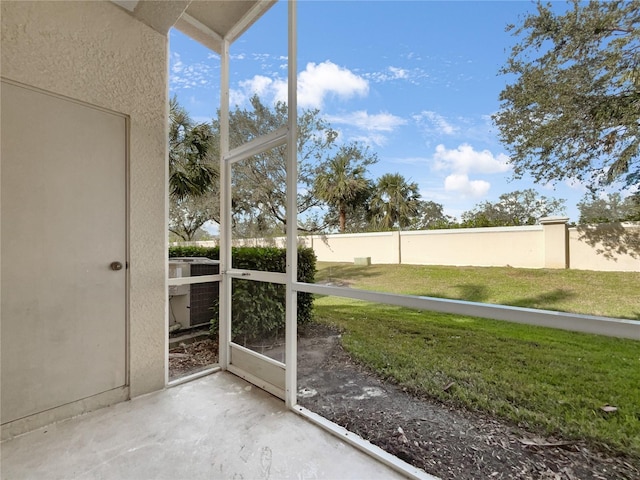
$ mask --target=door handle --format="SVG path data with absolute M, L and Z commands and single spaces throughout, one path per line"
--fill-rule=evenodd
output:
M 110 266 L 111 270 L 116 271 L 118 271 L 122 269 L 123 268 L 123 264 L 121 262 L 115 261 L 110 264 Z

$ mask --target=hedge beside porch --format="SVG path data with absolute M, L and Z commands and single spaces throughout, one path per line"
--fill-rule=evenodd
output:
M 284 331 L 285 323 L 285 286 L 249 280 L 233 279 L 232 306 L 232 335 L 234 339 L 249 340 L 273 336 Z M 286 250 L 272 247 L 233 247 L 232 252 L 232 268 L 285 273 L 286 265 Z M 313 249 L 301 247 L 298 250 L 298 280 L 302 282 L 314 283 L 316 270 L 316 257 Z M 169 258 L 182 257 L 204 257 L 214 260 L 220 260 L 219 247 L 174 246 L 169 248 Z M 313 295 L 306 293 L 298 293 L 298 305 L 297 312 L 298 326 L 304 325 L 312 321 Z M 212 332 L 217 332 L 218 302 L 216 302 L 212 310 Z

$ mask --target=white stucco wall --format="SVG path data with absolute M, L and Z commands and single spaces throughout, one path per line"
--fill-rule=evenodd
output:
M 371 262 L 375 264 L 399 264 L 399 246 L 400 242 L 398 232 L 379 232 L 377 233 L 323 235 L 315 235 L 311 238 L 312 242 L 310 246 L 313 248 L 319 261 L 346 262 L 353 262 L 355 257 L 371 257 Z
M 130 264 L 129 319 L 130 395 L 135 396 L 163 388 L 165 383 L 166 334 L 165 329 L 166 279 L 166 228 L 165 224 L 167 57 L 167 38 L 136 20 L 115 5 L 105 2 L 12 2 L 2 1 L 2 20 L 1 75 L 6 78 L 127 115 L 130 120 L 129 189 L 129 254 Z
M 627 245 L 622 245 L 627 251 L 625 254 L 614 250 L 610 251 L 610 255 L 605 255 L 598 250 L 607 250 L 601 243 L 595 245 L 589 245 L 583 233 L 576 228 L 569 228 L 570 269 L 578 269 L 604 271 L 623 271 L 640 272 L 640 226 L 633 226 L 629 225 L 625 227 L 629 233 L 628 236 L 629 241 Z M 605 224 L 598 227 L 601 235 L 609 240 L 619 238 L 619 233 L 613 229 L 608 225 Z M 606 235 L 607 230 L 611 231 L 611 236 Z
M 537 225 L 520 227 L 501 227 L 403 232 L 401 239 L 402 263 L 411 264 L 468 266 L 466 265 L 487 266 L 509 266 L 523 268 L 544 268 L 544 235 L 542 227 Z
M 398 264 L 473 266 L 510 266 L 522 268 L 566 268 L 601 271 L 623 271 L 640 272 L 640 223 L 629 222 L 615 227 L 606 224 L 597 226 L 598 231 L 611 247 L 619 244 L 618 248 L 609 248 L 609 255 L 603 255 L 603 245 L 590 245 L 577 228 L 566 228 L 566 218 L 546 218 L 543 225 L 512 227 L 500 227 L 352 234 L 312 235 L 298 237 L 298 243 L 314 250 L 319 261 L 334 262 L 353 262 L 355 257 L 371 257 L 374 264 Z M 284 248 L 284 238 L 269 239 L 247 239 L 237 244 L 250 246 L 273 245 Z M 187 242 L 186 244 L 211 247 L 217 245 L 216 241 L 206 242 Z M 626 234 L 621 236 L 620 227 L 626 229 Z

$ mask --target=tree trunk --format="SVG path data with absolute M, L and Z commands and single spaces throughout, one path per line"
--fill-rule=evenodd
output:
M 340 233 L 345 233 L 346 225 L 346 210 L 342 205 L 339 209 L 339 225 Z

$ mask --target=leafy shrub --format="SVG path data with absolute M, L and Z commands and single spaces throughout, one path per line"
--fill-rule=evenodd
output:
M 241 279 L 232 279 L 232 337 L 245 340 L 273 336 L 285 328 L 285 285 Z M 232 249 L 232 264 L 233 268 L 284 273 L 286 268 L 286 250 L 272 247 L 240 247 Z M 298 248 L 298 281 L 313 283 L 316 270 L 316 256 L 311 248 Z M 204 257 L 214 260 L 219 260 L 219 247 L 211 247 L 177 246 L 169 248 L 169 257 Z M 305 293 L 298 293 L 298 326 L 304 325 L 312 321 L 313 295 Z M 219 304 L 216 300 L 212 314 L 212 334 L 217 334 Z

